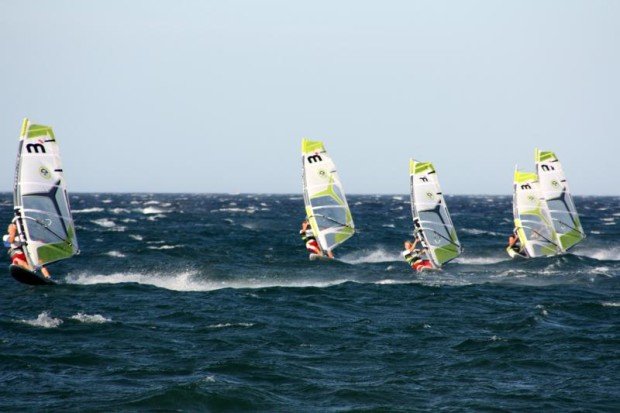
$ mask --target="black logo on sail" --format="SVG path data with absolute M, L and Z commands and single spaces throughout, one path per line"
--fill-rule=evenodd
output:
M 308 163 L 318 162 L 322 161 L 322 159 L 320 155 L 318 154 L 314 154 L 316 155 L 308 156 Z
M 32 143 L 26 145 L 26 149 L 28 153 L 32 153 L 33 151 L 36 153 L 46 153 L 46 151 L 44 145 L 40 143 L 36 143 L 32 144 Z

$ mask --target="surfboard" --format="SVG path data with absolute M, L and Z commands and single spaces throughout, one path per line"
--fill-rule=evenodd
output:
M 24 284 L 31 285 L 55 285 L 56 283 L 53 279 L 47 278 L 42 275 L 35 272 L 30 271 L 26 269 L 16 265 L 10 265 L 9 268 L 12 277 L 19 282 Z

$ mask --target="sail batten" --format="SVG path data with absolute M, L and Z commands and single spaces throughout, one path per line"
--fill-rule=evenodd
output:
M 14 186 L 14 201 L 18 230 L 24 241 L 24 252 L 30 264 L 35 268 L 57 261 L 69 258 L 79 251 L 60 156 L 58 145 L 51 127 L 32 124 L 26 118 L 22 125 L 18 153 Z
M 459 256 L 462 250 L 455 228 L 453 224 L 440 186 L 435 168 L 430 162 L 420 162 L 410 159 L 410 191 L 412 215 L 416 233 L 422 240 L 423 244 L 427 249 L 429 257 L 433 264 L 437 268 Z
M 347 240 L 355 233 L 355 229 L 352 217 L 337 170 L 333 161 L 326 151 L 322 142 L 302 139 L 302 174 L 304 198 L 307 218 L 322 250 L 330 251 Z

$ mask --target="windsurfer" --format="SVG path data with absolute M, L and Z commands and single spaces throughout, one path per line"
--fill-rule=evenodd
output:
M 515 229 L 508 239 L 508 248 L 515 252 L 515 253 L 520 255 L 525 256 L 523 249 L 523 246 L 518 235 L 517 229 L 515 227 Z
M 5 245 L 9 248 L 8 253 L 10 257 L 12 266 L 13 264 L 33 272 L 33 268 L 29 264 L 23 249 L 24 244 L 21 237 L 18 233 L 17 227 L 14 221 L 9 224 L 7 231 L 8 234 L 3 237 Z M 46 267 L 41 267 L 41 274 L 45 277 L 50 279 L 50 274 Z
M 305 243 L 307 250 L 312 254 L 323 256 L 324 254 L 319 245 L 317 241 L 314 233 L 307 219 L 302 222 L 300 233 L 302 239 Z M 327 256 L 330 258 L 334 258 L 332 251 L 327 251 Z
M 432 265 L 429 259 L 422 257 L 426 255 L 426 249 L 415 249 L 419 241 L 417 237 L 413 243 L 408 240 L 404 242 L 405 249 L 402 253 L 405 260 L 413 269 L 419 272 L 424 268 L 432 268 Z

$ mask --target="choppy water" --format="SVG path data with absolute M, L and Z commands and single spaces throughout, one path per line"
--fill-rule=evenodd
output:
M 51 268 L 62 284 L 55 287 L 29 287 L 15 283 L 6 270 L 2 279 L 0 329 L 0 411 L 49 410 L 322 411 L 483 411 L 617 411 L 620 407 L 620 291 L 619 198 L 576 198 L 588 239 L 568 256 L 527 261 L 510 261 L 502 248 L 512 227 L 510 197 L 451 197 L 447 200 L 466 253 L 440 273 L 416 275 L 398 258 L 402 242 L 412 230 L 407 196 L 353 196 L 349 199 L 359 233 L 336 252 L 341 263 L 309 262 L 296 232 L 303 212 L 301 196 L 236 195 L 80 194 L 72 196 L 82 255 Z M 13 212 L 9 193 L 0 195 L 0 218 L 7 223 Z

